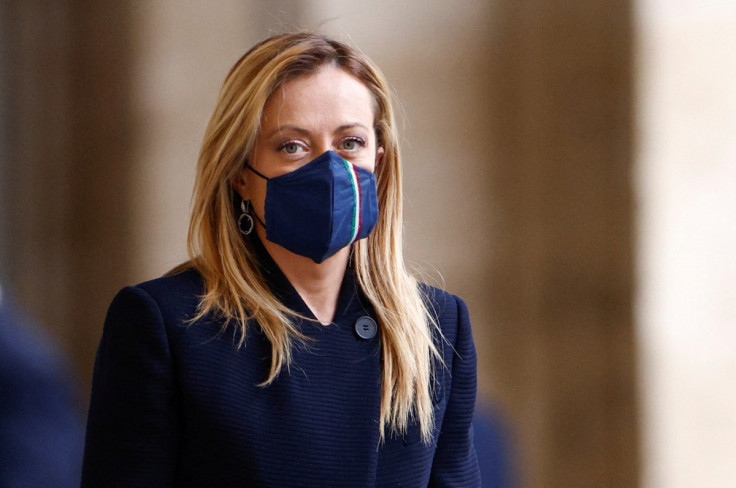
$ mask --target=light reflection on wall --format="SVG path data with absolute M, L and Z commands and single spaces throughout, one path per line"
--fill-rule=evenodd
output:
M 642 374 L 644 487 L 736 486 L 736 416 L 736 302 L 736 137 L 736 4 L 717 0 L 697 1 L 644 0 L 639 6 L 639 166 L 638 177 L 640 209 L 639 234 L 639 288 L 638 313 Z

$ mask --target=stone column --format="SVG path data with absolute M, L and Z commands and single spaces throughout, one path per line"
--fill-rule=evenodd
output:
M 517 434 L 517 466 L 522 487 L 634 487 L 639 477 L 634 327 L 632 318 L 633 272 L 633 208 L 631 182 L 632 150 L 632 23 L 630 2 L 611 1 L 585 2 L 569 0 L 497 1 L 490 31 L 493 37 L 488 88 L 493 103 L 489 117 L 494 153 L 492 162 L 493 206 L 498 218 L 493 236 L 493 275 L 491 345 L 494 377 Z
M 6 281 L 22 305 L 37 321 L 52 331 L 75 361 L 80 377 L 88 376 L 106 307 L 116 286 L 125 280 L 129 267 L 129 236 L 131 119 L 129 107 L 131 58 L 128 2 L 98 3 L 67 0 L 62 2 L 6 1 L 2 13 L 6 57 L 3 62 L 7 99 L 4 112 L 6 135 L 3 203 L 5 214 Z

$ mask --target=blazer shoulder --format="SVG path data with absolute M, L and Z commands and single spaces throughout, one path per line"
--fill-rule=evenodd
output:
M 437 306 L 442 307 L 450 306 L 452 307 L 456 306 L 456 301 L 461 299 L 457 296 L 442 289 L 421 282 L 419 285 L 421 293 L 428 302 Z
M 463 299 L 458 296 L 441 289 L 425 284 L 421 284 L 420 289 L 427 305 L 428 311 L 441 329 L 446 338 L 453 338 L 452 343 L 460 327 L 469 327 L 469 315 L 467 307 Z
M 135 287 L 141 289 L 151 296 L 154 300 L 158 301 L 173 297 L 184 298 L 195 297 L 198 299 L 203 292 L 203 279 L 197 270 L 193 267 L 189 267 L 176 273 L 162 276 L 154 279 L 137 284 Z
M 179 323 L 196 315 L 196 310 L 204 291 L 203 279 L 196 269 L 190 267 L 170 275 L 167 275 L 124 288 L 118 294 L 112 304 L 126 296 L 131 295 L 138 296 L 155 305 L 158 309 L 164 322 Z

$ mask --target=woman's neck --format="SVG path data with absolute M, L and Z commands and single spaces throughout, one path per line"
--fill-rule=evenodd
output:
M 272 258 L 320 323 L 326 325 L 332 322 L 335 316 L 339 294 L 349 258 L 349 246 L 343 249 L 321 263 L 316 263 L 309 258 L 295 254 L 276 244 L 269 241 L 259 231 L 259 236 L 264 246 Z

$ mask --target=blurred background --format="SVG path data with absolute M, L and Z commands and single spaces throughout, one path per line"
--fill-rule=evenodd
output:
M 256 0 L 0 1 L 0 279 L 25 311 L 61 345 L 78 386 L 79 410 L 85 412 L 95 351 L 107 306 L 120 287 L 161 275 L 187 258 L 185 243 L 194 170 L 201 139 L 221 84 L 231 65 L 253 44 L 269 35 L 296 29 L 318 30 L 357 45 L 380 65 L 395 89 L 401 122 L 406 188 L 406 255 L 425 279 L 465 298 L 470 307 L 479 359 L 479 404 L 504 435 L 510 487 L 736 487 L 736 117 L 736 2 L 725 0 L 470 0 L 456 1 Z

